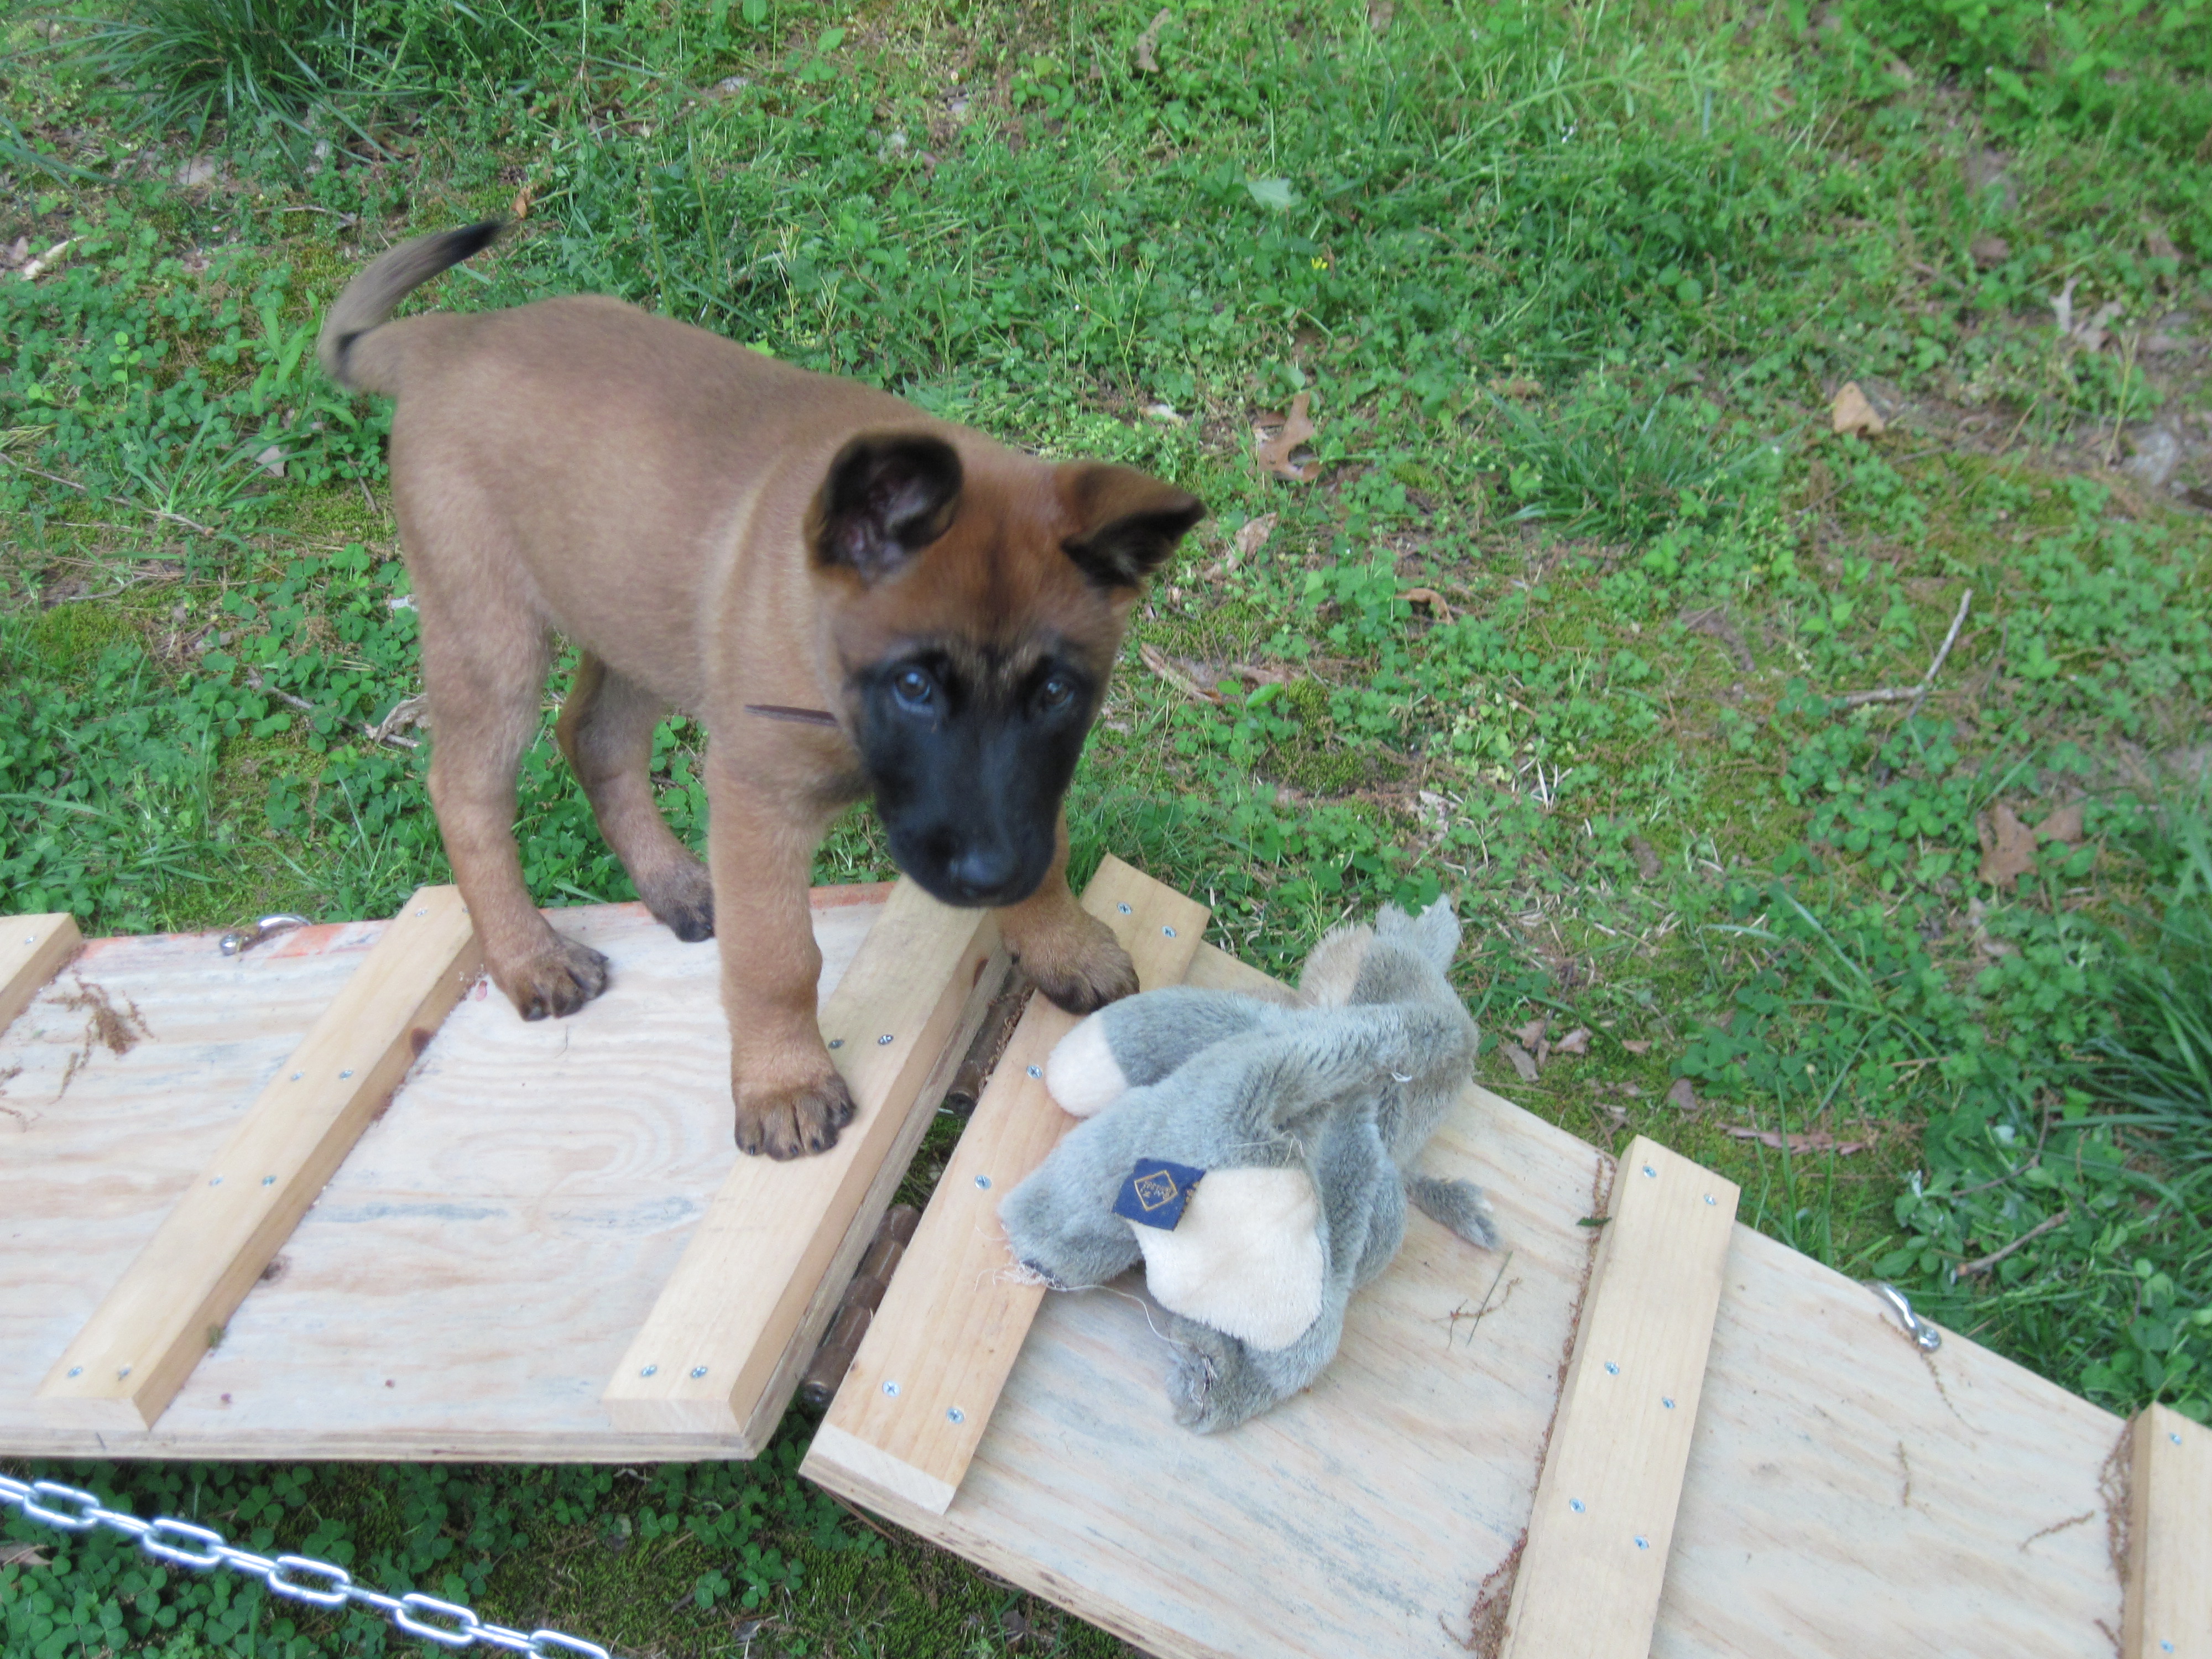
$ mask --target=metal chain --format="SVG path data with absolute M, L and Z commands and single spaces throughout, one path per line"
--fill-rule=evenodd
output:
M 103 1507 L 95 1495 L 52 1481 L 21 1482 L 0 1472 L 0 1504 L 18 1507 L 26 1516 L 70 1533 L 83 1534 L 102 1527 L 134 1539 L 144 1554 L 202 1572 L 221 1566 L 258 1580 L 276 1595 L 330 1610 L 354 1604 L 374 1610 L 404 1633 L 454 1650 L 478 1644 L 538 1659 L 574 1655 L 578 1659 L 611 1659 L 606 1648 L 549 1628 L 527 1633 L 482 1622 L 471 1608 L 418 1593 L 392 1598 L 357 1584 L 337 1565 L 288 1553 L 271 1559 L 234 1547 L 214 1530 L 165 1516 L 149 1522 Z

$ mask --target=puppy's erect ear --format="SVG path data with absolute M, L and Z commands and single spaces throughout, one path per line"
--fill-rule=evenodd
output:
M 804 534 L 817 568 L 848 569 L 870 584 L 892 574 L 950 529 L 963 485 L 962 464 L 951 445 L 931 434 L 866 434 L 849 441 L 832 463 L 807 513 Z
M 1193 495 L 1132 469 L 1109 464 L 1087 463 L 1060 467 L 1060 486 L 1073 517 L 1083 528 L 1063 542 L 1064 550 L 1095 584 L 1107 587 L 1134 586 L 1167 559 L 1184 535 L 1206 514 L 1204 503 Z

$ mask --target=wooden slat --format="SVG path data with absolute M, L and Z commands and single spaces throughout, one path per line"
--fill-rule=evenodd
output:
M 0 917 L 0 1031 L 3 1031 L 82 942 L 74 918 L 64 912 Z
M 902 879 L 819 1018 L 855 1101 L 857 1114 L 829 1152 L 783 1163 L 743 1157 L 732 1166 L 649 1315 L 603 1391 L 602 1401 L 617 1428 L 633 1432 L 702 1432 L 741 1437 L 760 1419 L 763 1401 L 779 1386 L 787 1392 L 805 1359 L 791 1349 L 839 1249 L 855 1234 L 854 1220 L 914 1116 L 928 1117 L 937 1103 L 923 1089 L 939 1071 L 1000 948 L 996 923 L 988 912 L 947 908 Z
M 2133 1421 L 2127 1564 L 2122 1650 L 2124 1659 L 2206 1659 L 2212 1655 L 2212 1431 L 2161 1405 L 2152 1405 Z
M 1033 997 L 951 1158 L 841 1389 L 811 1445 L 804 1470 L 819 1479 L 829 1464 L 871 1489 L 888 1492 L 935 1515 L 945 1512 L 973 1456 L 1043 1294 L 1041 1286 L 1017 1281 L 997 1212 L 1000 1200 L 1041 1162 L 1073 1121 L 1052 1103 L 1041 1079 L 1045 1060 L 1076 1018 Z M 1206 908 L 1109 857 L 1084 893 L 1084 908 L 1111 926 L 1138 967 L 1140 989 L 1180 983 L 1199 945 L 1209 914 Z
M 456 887 L 423 888 L 412 897 L 323 1014 L 49 1371 L 38 1391 L 39 1411 L 48 1421 L 106 1431 L 150 1430 L 335 1170 L 378 1108 L 388 1098 L 481 966 L 480 948 Z
M 1510 1600 L 1502 1659 L 1644 1659 L 1649 1656 L 1733 1231 L 1738 1188 L 1640 1136 L 1618 1165 L 1609 1218 L 1601 1237 Z

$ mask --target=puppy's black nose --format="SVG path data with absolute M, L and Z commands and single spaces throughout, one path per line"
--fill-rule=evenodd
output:
M 973 899 L 986 901 L 1000 896 L 1010 887 L 1016 873 L 1017 860 L 1012 849 L 1003 846 L 975 845 L 963 851 L 946 866 L 951 881 Z

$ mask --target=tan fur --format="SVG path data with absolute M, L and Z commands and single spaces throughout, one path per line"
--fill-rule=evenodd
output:
M 1044 464 L 859 384 L 803 372 L 709 334 L 600 296 L 558 299 L 483 314 L 433 313 L 384 324 L 404 289 L 483 243 L 441 256 L 428 237 L 386 255 L 340 299 L 324 332 L 323 361 L 346 384 L 396 398 L 389 457 L 402 544 L 416 594 L 434 739 L 429 787 L 457 879 L 478 924 L 492 977 L 526 1015 L 568 1013 L 605 988 L 605 961 L 556 935 L 529 902 L 513 836 L 517 763 L 533 735 L 556 630 L 586 653 L 557 729 L 604 832 L 655 914 L 675 927 L 711 917 L 720 941 L 739 1146 L 782 1158 L 826 1148 L 853 1109 L 817 1032 L 814 987 L 819 967 L 806 896 L 811 854 L 833 814 L 866 790 L 847 689 L 850 672 L 920 636 L 1021 658 L 1048 631 L 1105 677 L 1138 590 L 1099 587 L 1062 551 L 1065 542 L 1146 501 L 1186 495 L 1121 467 Z M 893 579 L 870 583 L 809 558 L 807 519 L 832 458 L 856 434 L 933 433 L 957 449 L 966 480 L 951 528 Z M 1128 958 L 1067 892 L 1064 817 L 1052 872 L 1033 897 L 998 913 L 1008 944 L 1054 1000 L 1092 1006 L 1135 988 Z M 704 869 L 660 819 L 648 775 L 653 724 L 672 705 L 706 728 L 711 851 Z M 814 726 L 746 714 L 748 704 L 830 710 L 840 723 Z

